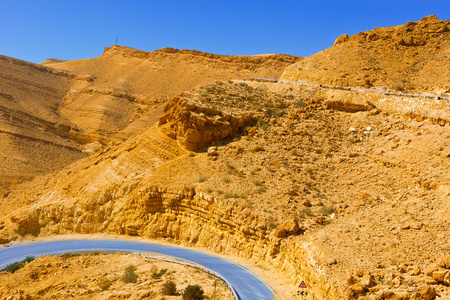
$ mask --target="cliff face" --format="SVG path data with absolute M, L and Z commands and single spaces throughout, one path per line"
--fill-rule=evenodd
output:
M 333 46 L 309 57 L 287 68 L 281 78 L 287 80 L 297 80 L 348 86 L 358 86 L 373 87 L 382 86 L 393 89 L 411 92 L 420 92 L 424 91 L 442 93 L 450 90 L 450 84 L 448 78 L 450 78 L 450 20 L 442 21 L 433 16 L 428 16 L 417 22 L 410 22 L 406 24 L 392 27 L 380 28 L 350 36 L 345 34 L 337 38 Z

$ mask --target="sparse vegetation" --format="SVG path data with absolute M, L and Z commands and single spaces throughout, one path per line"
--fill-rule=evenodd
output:
M 151 277 L 154 279 L 160 279 L 163 275 L 167 273 L 167 269 L 163 269 L 159 270 L 158 269 L 154 264 L 151 268 L 150 273 L 151 271 Z
M 313 216 L 314 214 L 312 210 L 310 209 L 312 208 L 304 208 L 302 212 L 307 216 Z
M 236 193 L 230 193 L 228 192 L 224 194 L 224 197 L 227 198 L 239 198 L 239 195 Z
M 269 172 L 273 173 L 276 172 L 275 168 L 271 166 L 266 166 L 266 168 Z
M 207 177 L 203 176 L 200 176 L 198 180 L 199 184 L 200 183 L 207 181 Z
M 176 285 L 173 281 L 169 280 L 163 284 L 162 289 L 161 291 L 162 295 L 176 295 L 177 293 Z
M 394 90 L 399 91 L 404 91 L 404 86 L 401 84 L 397 84 L 394 86 Z
M 83 254 L 79 253 L 64 253 L 60 255 L 61 257 L 65 259 L 73 257 L 81 256 Z
M 276 117 L 280 117 L 281 115 L 281 111 L 280 110 L 276 110 L 271 112 L 271 116 Z
M 24 260 L 7 265 L 4 269 L 4 271 L 8 272 L 13 273 L 25 266 L 25 264 L 30 262 L 34 260 L 36 258 L 32 256 L 29 256 L 24 259 Z
M 121 279 L 126 283 L 136 283 L 137 281 L 138 275 L 134 272 L 136 268 L 135 268 L 132 264 L 125 269 L 125 273 L 122 277 Z
M 254 175 L 262 169 L 258 167 L 254 169 L 249 173 L 252 175 Z
M 267 188 L 264 186 L 262 186 L 258 188 L 254 191 L 257 193 L 262 193 L 267 191 Z
M 298 107 L 303 107 L 305 104 L 306 103 L 302 100 L 298 100 L 300 101 L 295 102 L 295 105 Z
M 204 292 L 202 288 L 198 285 L 188 285 L 184 291 L 183 294 L 182 299 L 185 300 L 203 300 L 204 298 Z
M 326 216 L 335 213 L 336 210 L 333 208 L 322 207 L 320 210 L 321 213 Z
M 110 281 L 106 276 L 103 276 L 99 278 L 98 277 L 97 284 L 102 291 L 106 290 L 111 286 L 111 282 Z

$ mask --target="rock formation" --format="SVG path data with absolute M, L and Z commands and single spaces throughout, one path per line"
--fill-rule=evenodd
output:
M 299 62 L 288 67 L 283 74 L 281 79 L 305 81 L 346 86 L 378 87 L 382 86 L 391 89 L 412 92 L 429 92 L 444 93 L 450 91 L 450 71 L 444 67 L 450 64 L 450 20 L 442 21 L 431 15 L 417 22 L 409 22 L 404 25 L 375 29 L 350 36 L 344 34 L 337 38 L 333 46 L 309 57 L 305 58 Z

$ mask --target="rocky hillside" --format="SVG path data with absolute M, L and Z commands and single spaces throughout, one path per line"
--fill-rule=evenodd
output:
M 286 299 L 295 299 L 295 289 L 303 279 L 316 299 L 427 299 L 449 298 L 448 234 L 450 209 L 448 202 L 450 180 L 448 176 L 450 148 L 447 123 L 432 122 L 428 119 L 412 118 L 402 111 L 393 111 L 387 103 L 409 102 L 408 98 L 373 98 L 363 95 L 347 102 L 338 101 L 343 95 L 330 95 L 320 89 L 288 84 L 226 81 L 210 84 L 185 92 L 169 101 L 158 126 L 153 126 L 125 142 L 79 161 L 51 176 L 43 176 L 21 186 L 2 199 L 4 215 L 0 217 L 0 240 L 4 243 L 25 237 L 79 233 L 110 233 L 164 239 L 169 242 L 199 247 L 244 258 L 284 276 L 286 285 L 279 289 Z M 185 149 L 201 147 L 205 143 L 208 147 L 192 152 Z M 219 137 L 211 134 L 214 130 L 227 133 Z
M 162 111 L 166 100 L 181 92 L 215 79 L 225 80 L 229 77 L 247 76 L 279 77 L 286 66 L 299 60 L 301 58 L 286 55 L 242 56 L 223 56 L 196 51 L 180 50 L 168 48 L 152 52 L 145 52 L 125 47 L 116 46 L 106 49 L 103 55 L 96 58 L 77 61 L 66 61 L 50 59 L 39 65 L 33 64 L 0 55 L 0 126 L 2 162 L 0 166 L 0 195 L 7 193 L 7 188 L 12 184 L 60 169 L 69 164 L 112 143 L 119 143 L 143 130 L 157 121 Z
M 0 172 L 0 195 L 3 195 L 10 184 L 29 179 L 35 176 L 55 171 L 85 156 L 77 141 L 83 139 L 82 133 L 76 127 L 72 124 L 59 113 L 60 108 L 64 105 L 64 97 L 70 87 L 71 79 L 69 74 L 4 56 L 0 56 Z
M 417 22 L 409 22 L 404 25 L 375 29 L 350 36 L 345 34 L 337 38 L 333 46 L 309 57 L 287 68 L 283 74 L 281 79 L 290 80 L 297 80 L 347 86 L 381 87 L 412 92 L 428 92 L 441 93 L 450 92 L 450 20 L 442 21 L 431 15 Z
M 279 78 L 286 66 L 298 61 L 299 57 L 283 55 L 247 56 L 224 56 L 196 51 L 167 48 L 151 52 L 147 52 L 116 45 L 110 48 L 105 48 L 103 55 L 92 59 L 55 63 L 51 61 L 43 62 L 46 66 L 70 71 L 76 74 L 92 76 L 96 79 L 88 84 L 73 86 L 68 96 L 68 103 L 61 112 L 86 131 L 103 136 L 110 136 L 109 131 L 120 132 L 120 137 L 127 138 L 131 136 L 139 130 L 143 130 L 155 120 L 142 112 L 187 90 L 215 80 L 223 80 L 240 77 L 247 78 L 251 76 L 272 77 Z

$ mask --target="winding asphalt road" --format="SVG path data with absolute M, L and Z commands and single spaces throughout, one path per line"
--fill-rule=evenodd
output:
M 42 242 L 17 245 L 0 249 L 0 270 L 14 262 L 23 260 L 26 256 L 33 256 L 37 257 L 47 254 L 58 254 L 72 252 L 99 251 L 114 252 L 125 252 L 156 253 L 166 255 L 185 260 L 201 265 L 219 274 L 231 284 L 239 296 L 241 300 L 273 300 L 277 299 L 273 292 L 262 280 L 258 278 L 248 270 L 238 265 L 231 262 L 202 252 L 198 252 L 174 246 L 167 246 L 142 242 L 137 242 L 118 240 L 66 240 L 62 241 Z

